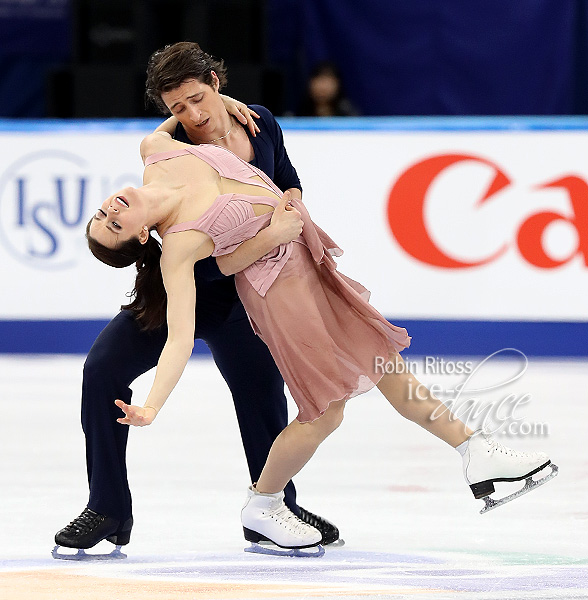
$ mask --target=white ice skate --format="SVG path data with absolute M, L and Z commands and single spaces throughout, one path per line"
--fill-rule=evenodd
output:
M 289 556 L 320 557 L 324 555 L 324 548 L 320 545 L 322 541 L 322 535 L 319 530 L 302 521 L 285 505 L 283 492 L 272 494 L 261 494 L 251 486 L 248 490 L 248 497 L 242 510 L 241 517 L 245 539 L 253 544 L 244 551 L 254 553 Z M 259 545 L 264 541 L 273 543 L 280 549 Z M 301 549 L 316 547 L 316 551 L 305 552 Z
M 502 445 L 495 440 L 489 435 L 478 429 L 470 439 L 463 460 L 464 476 L 476 499 L 484 499 L 485 505 L 480 514 L 487 512 L 537 488 L 556 476 L 558 472 L 558 467 L 552 463 L 548 456 L 541 452 L 526 453 L 513 450 Z M 512 494 L 496 500 L 489 496 L 496 491 L 493 483 L 519 481 L 526 480 L 523 488 Z M 534 480 L 532 476 L 549 466 L 552 471 L 541 479 Z

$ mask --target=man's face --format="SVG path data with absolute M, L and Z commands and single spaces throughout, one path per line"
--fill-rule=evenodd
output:
M 224 133 L 224 118 L 226 114 L 226 110 L 218 91 L 218 78 L 213 71 L 213 86 L 207 85 L 195 79 L 185 81 L 178 87 L 170 91 L 162 93 L 161 98 L 171 112 L 183 126 L 191 140 L 195 142 L 206 142 L 218 137 Z

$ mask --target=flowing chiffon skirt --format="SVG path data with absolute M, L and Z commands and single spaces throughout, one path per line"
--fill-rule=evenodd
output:
M 255 331 L 267 345 L 299 409 L 297 421 L 308 422 L 319 418 L 333 401 L 346 400 L 372 389 L 382 377 L 381 360 L 387 361 L 389 356 L 407 347 L 411 341 L 405 329 L 392 325 L 366 301 L 370 293 L 358 283 L 336 271 L 334 262 L 327 252 L 318 263 L 306 244 L 294 242 L 290 256 L 265 294 L 261 296 L 243 272 L 236 275 L 237 290 Z M 305 222 L 305 238 L 310 233 Z

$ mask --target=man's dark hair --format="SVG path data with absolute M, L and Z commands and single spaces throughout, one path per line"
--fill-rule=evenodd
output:
M 226 68 L 222 59 L 216 59 L 203 51 L 196 42 L 180 42 L 167 46 L 153 53 L 149 59 L 147 69 L 146 92 L 146 99 L 152 102 L 164 113 L 170 113 L 161 98 L 161 94 L 169 91 L 178 87 L 188 80 L 195 79 L 205 84 L 212 86 L 213 82 L 211 71 L 215 72 L 219 79 L 220 84 L 219 89 L 223 88 L 227 82 Z

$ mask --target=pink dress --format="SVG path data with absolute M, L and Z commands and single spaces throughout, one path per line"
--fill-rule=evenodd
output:
M 254 330 L 267 345 L 299 409 L 298 420 L 304 422 L 315 420 L 325 412 L 331 402 L 349 399 L 374 387 L 383 376 L 376 367 L 376 356 L 388 360 L 389 354 L 406 348 L 411 341 L 405 329 L 392 325 L 368 303 L 369 293 L 363 286 L 338 272 L 333 257 L 343 253 L 327 234 L 312 222 L 306 208 L 300 201 L 292 200 L 292 205 L 302 214 L 303 232 L 298 239 L 278 247 L 235 276 L 237 290 Z M 212 205 L 199 219 L 170 227 L 163 235 L 188 230 L 199 230 L 209 235 L 215 244 L 213 257 L 233 252 L 244 241 L 253 237 L 271 222 L 272 212 L 256 216 L 252 204 L 278 205 L 278 200 L 269 197 L 238 194 L 224 194 L 217 197 Z M 145 165 L 189 154 L 194 155 L 214 168 L 222 177 L 269 189 L 280 197 L 282 193 L 264 173 L 225 149 L 214 145 L 203 145 L 151 155 Z M 258 175 L 264 183 L 252 179 Z

